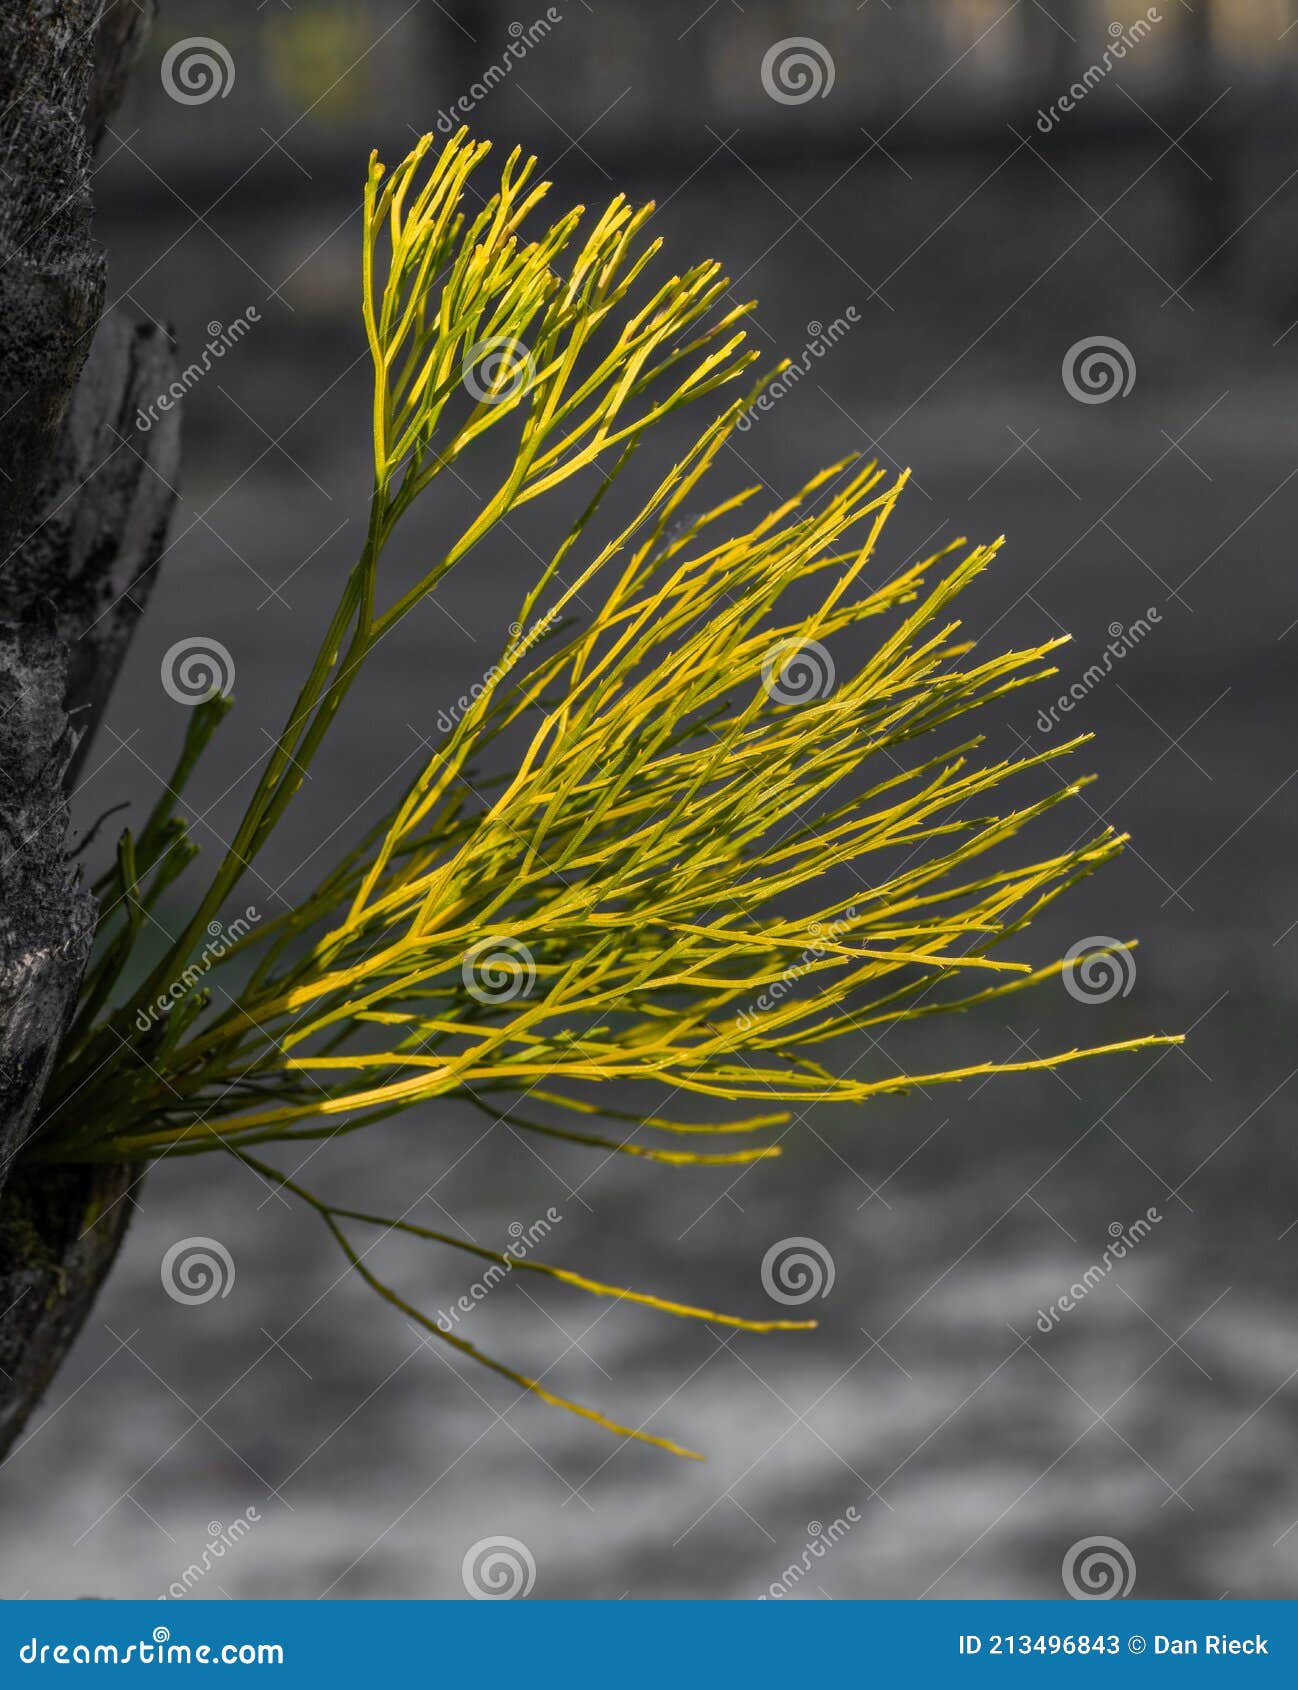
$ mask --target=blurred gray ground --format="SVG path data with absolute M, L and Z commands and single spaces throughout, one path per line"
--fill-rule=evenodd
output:
M 551 1257 L 591 1273 L 721 1308 L 768 1316 L 760 1262 L 775 1240 L 806 1234 L 832 1253 L 837 1278 L 810 1335 L 741 1336 L 511 1282 L 466 1323 L 468 1336 L 568 1394 L 706 1451 L 705 1465 L 618 1443 L 459 1362 L 354 1283 L 318 1225 L 216 1158 L 152 1171 L 122 1259 L 73 1358 L 0 1478 L 0 1590 L 7 1596 L 150 1596 L 197 1560 L 212 1529 L 256 1508 L 261 1523 L 194 1586 L 194 1596 L 458 1597 L 464 1551 L 492 1535 L 529 1545 L 540 1597 L 757 1596 L 801 1555 L 819 1523 L 861 1518 L 791 1591 L 796 1597 L 1056 1596 L 1068 1546 L 1097 1534 L 1129 1546 L 1144 1597 L 1294 1596 L 1298 1587 L 1298 1338 L 1290 1297 L 1298 1235 L 1294 1114 L 1296 707 L 1294 209 L 1294 140 L 1265 126 L 1230 154 L 1232 241 L 1187 285 L 1206 248 L 1193 166 L 1155 130 L 1117 146 L 1012 157 L 906 146 L 907 128 L 857 163 L 800 147 L 795 107 L 780 113 L 787 162 L 743 165 L 747 128 L 717 93 L 716 108 L 673 111 L 673 144 L 695 146 L 697 167 L 657 176 L 651 131 L 609 157 L 659 200 L 674 263 L 715 252 L 760 305 L 754 333 L 773 356 L 799 356 L 810 330 L 856 306 L 862 321 L 742 441 L 721 477 L 787 491 L 818 465 L 859 448 L 916 471 L 882 551 L 887 569 L 955 534 L 1010 540 L 962 612 L 988 646 L 1070 632 L 1058 691 L 1100 656 L 1111 626 L 1160 610 L 1154 632 L 1048 737 L 1036 725 L 1052 683 L 1008 701 L 985 723 L 993 756 L 1095 732 L 1073 764 L 1100 775 L 1046 846 L 1106 817 L 1133 834 L 1129 855 L 1052 909 L 1020 953 L 1044 959 L 1089 934 L 1141 939 L 1129 996 L 1083 1006 L 1057 985 L 840 1055 L 868 1074 L 1005 1060 L 1153 1031 L 1193 1030 L 1188 1047 L 889 1099 L 867 1110 L 812 1109 L 786 1138 L 784 1160 L 741 1174 L 656 1168 L 522 1139 L 465 1109 L 435 1109 L 304 1157 L 309 1184 L 367 1206 L 457 1228 L 494 1247 L 555 1206 Z M 184 727 L 157 683 L 162 653 L 192 633 L 219 638 L 236 658 L 238 705 L 191 796 L 215 834 L 229 836 L 252 764 L 287 707 L 363 531 L 367 435 L 352 212 L 364 142 L 337 180 L 338 135 L 306 124 L 286 142 L 309 172 L 257 153 L 280 130 L 244 57 L 246 95 L 178 113 L 158 91 L 155 55 L 100 184 L 115 283 L 132 308 L 174 320 L 185 347 L 255 303 L 264 320 L 188 399 L 184 498 L 170 555 L 77 806 L 82 825 L 125 794 L 144 806 Z M 392 794 L 404 758 L 487 666 L 560 513 L 491 543 L 392 637 L 262 872 L 290 898 L 326 861 L 331 830 Z M 1125 342 L 1138 372 L 1129 397 L 1083 407 L 1064 392 L 1059 366 L 1072 343 L 1099 333 Z M 192 1308 L 166 1297 L 158 1264 L 177 1238 L 217 1237 L 238 1266 L 230 1296 Z M 668 71 L 701 54 L 754 78 L 771 29 L 720 9 L 681 43 L 657 43 Z M 427 1308 L 449 1304 L 474 1277 L 453 1252 L 383 1246 L 382 1266 Z M 1035 1321 L 1152 1204 L 1162 1217 L 1148 1239 L 1047 1335 Z M 410 571 L 492 474 L 484 459 L 414 516 L 393 567 Z M 184 120 L 210 172 L 223 147 L 252 166 L 212 210 L 154 134 Z M 799 29 L 833 42 L 841 63 L 897 24 L 797 7 Z M 557 165 L 558 202 L 605 193 L 599 124 Z M 627 55 L 622 13 L 609 6 L 566 23 L 594 54 Z M 371 109 L 393 148 L 422 103 L 406 86 Z M 618 93 L 612 80 L 566 97 L 574 136 Z M 176 9 L 167 32 L 221 34 L 225 8 Z M 539 101 L 564 78 L 536 64 L 517 73 Z M 670 464 L 686 437 L 669 431 L 638 472 Z M 931 98 L 958 104 L 964 65 Z

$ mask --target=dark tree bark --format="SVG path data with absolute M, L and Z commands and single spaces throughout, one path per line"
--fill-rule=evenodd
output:
M 129 1189 L 138 1169 L 29 1166 L 22 1152 L 39 1128 L 41 1099 L 75 1001 L 93 935 L 95 907 L 68 855 L 68 791 L 86 755 L 163 549 L 179 455 L 176 410 L 144 434 L 132 419 L 175 377 L 169 340 L 157 327 L 101 318 L 105 260 L 91 233 L 90 162 L 144 39 L 153 9 L 128 0 L 5 0 L 0 22 L 0 155 L 7 167 L 0 203 L 0 729 L 0 1386 L 0 1454 L 8 1449 L 66 1355 L 115 1256 L 131 1210 Z

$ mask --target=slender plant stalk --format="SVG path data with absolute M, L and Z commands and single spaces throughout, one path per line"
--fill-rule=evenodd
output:
M 835 1071 L 820 1052 L 845 1036 L 991 1001 L 1060 973 L 999 954 L 1047 904 L 1122 848 L 1112 829 L 1028 866 L 1006 859 L 1014 838 L 1084 782 L 1004 808 L 1001 789 L 1078 748 L 982 762 L 978 735 L 903 760 L 912 742 L 1050 673 L 1056 642 L 980 658 L 949 608 L 997 551 L 961 541 L 889 574 L 875 555 L 906 478 L 847 458 L 764 510 L 757 487 L 706 504 L 707 481 L 760 388 L 727 280 L 711 261 L 652 285 L 652 210 L 615 198 L 587 229 L 582 207 L 529 234 L 548 187 L 516 150 L 478 210 L 470 180 L 489 148 L 461 131 L 435 156 L 428 136 L 390 174 L 372 159 L 365 195 L 362 314 L 373 366 L 373 486 L 365 546 L 235 833 L 174 941 L 149 970 L 136 961 L 153 909 L 198 856 L 177 803 L 230 701 L 215 695 L 196 709 L 174 773 L 137 838 L 126 832 L 102 881 L 99 945 L 30 1157 L 49 1163 L 228 1153 L 314 1210 L 364 1281 L 431 1333 L 525 1389 L 627 1436 L 690 1451 L 559 1397 L 422 1314 L 377 1277 L 347 1229 L 373 1226 L 680 1316 L 763 1332 L 815 1324 L 721 1315 L 327 1201 L 253 1156 L 253 1148 L 367 1130 L 398 1111 L 444 1098 L 463 1100 L 516 1130 L 669 1165 L 739 1165 L 776 1157 L 785 1104 L 860 1103 L 894 1092 L 1173 1042 L 1162 1036 L 923 1074 Z M 287 810 L 355 680 L 382 640 L 502 523 L 580 478 L 588 483 L 569 531 L 526 594 L 503 653 L 392 809 L 294 908 L 210 950 L 218 919 Z M 510 441 L 509 470 L 413 587 L 386 594 L 384 551 L 400 519 L 439 476 L 495 430 Z M 608 531 L 603 503 L 660 421 L 739 382 L 740 387 L 624 523 Z M 613 1083 L 724 1102 L 724 1117 L 701 1121 L 615 1106 Z M 485 773 L 495 740 L 509 732 L 523 748 L 501 777 Z M 793 588 L 819 599 L 810 614 L 784 609 Z M 856 877 L 856 893 L 828 895 L 834 869 Z

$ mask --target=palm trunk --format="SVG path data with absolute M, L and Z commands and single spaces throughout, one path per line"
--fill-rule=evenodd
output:
M 0 1081 L 0 1455 L 9 1448 L 69 1349 L 117 1252 L 131 1209 L 129 1187 L 139 1170 L 29 1167 L 22 1152 L 40 1128 L 40 1105 L 89 953 L 96 909 L 68 855 L 68 792 L 87 753 L 163 549 L 180 451 L 176 411 L 143 435 L 131 421 L 175 376 L 169 341 L 156 327 L 101 317 L 104 259 L 91 234 L 91 156 L 147 32 L 150 11 L 131 0 L 6 0 L 0 22 L 0 152 L 7 169 L 0 204 L 0 528 Z

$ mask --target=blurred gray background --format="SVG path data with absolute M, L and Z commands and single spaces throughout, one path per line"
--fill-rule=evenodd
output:
M 346 1201 L 406 1207 L 495 1248 L 554 1206 L 553 1259 L 709 1305 L 769 1316 L 760 1263 L 774 1241 L 808 1235 L 832 1254 L 836 1275 L 813 1334 L 749 1338 L 510 1282 L 474 1312 L 467 1335 L 565 1392 L 706 1451 L 705 1465 L 622 1444 L 460 1363 L 349 1277 L 320 1227 L 217 1158 L 152 1171 L 120 1262 L 74 1356 L 0 1476 L 3 1595 L 149 1597 L 179 1580 L 223 1527 L 255 1510 L 254 1528 L 190 1584 L 189 1596 L 459 1597 L 465 1551 L 495 1535 L 528 1545 L 538 1597 L 758 1596 L 797 1563 L 789 1598 L 1057 1596 L 1069 1547 L 1094 1535 L 1121 1541 L 1144 1597 L 1298 1595 L 1298 1170 L 1295 1035 L 1298 588 L 1293 563 L 1298 387 L 1298 10 L 1290 0 L 1164 0 L 1147 34 L 1067 112 L 1056 101 L 1146 9 L 1113 0 L 564 1 L 554 25 L 472 111 L 476 131 L 538 152 L 560 204 L 653 196 L 673 265 L 720 257 L 772 363 L 853 309 L 860 321 L 744 436 L 720 477 L 788 492 L 818 465 L 858 449 L 916 473 L 884 547 L 889 568 L 955 534 L 1009 542 L 961 614 L 987 642 L 1037 641 L 1066 630 L 1059 691 L 1100 658 L 1111 628 L 1159 612 L 1152 630 L 1059 726 L 1040 731 L 1050 686 L 1008 700 L 985 724 L 995 755 L 1096 732 L 1076 766 L 1099 774 L 1055 834 L 1064 843 L 1103 816 L 1133 835 L 1128 855 L 1054 908 L 1021 953 L 1045 958 L 1088 936 L 1140 937 L 1129 994 L 1093 1005 L 1055 985 L 841 1058 L 867 1073 L 1020 1057 L 1152 1031 L 1191 1031 L 1188 1046 L 804 1116 L 779 1162 L 744 1173 L 665 1169 L 543 1144 L 451 1106 L 341 1141 L 309 1158 L 309 1184 Z M 158 680 L 163 652 L 191 634 L 219 638 L 236 660 L 238 706 L 191 791 L 197 831 L 226 837 L 364 535 L 368 437 L 365 355 L 358 315 L 358 200 L 370 146 L 396 159 L 546 9 L 432 0 L 164 0 L 161 25 L 97 173 L 99 223 L 120 308 L 171 324 L 186 355 L 253 306 L 261 321 L 186 399 L 184 493 L 161 577 L 76 805 L 79 826 L 125 796 L 140 813 L 185 727 Z M 549 528 L 484 546 L 385 646 L 253 889 L 277 908 L 385 796 L 430 726 L 490 665 Z M 175 1240 L 219 1238 L 238 1266 L 228 1297 L 184 1308 L 164 1294 L 158 1264 Z M 183 106 L 161 86 L 162 52 L 190 35 L 220 40 L 237 72 L 224 98 Z M 474 1278 L 457 1254 L 407 1244 L 382 1251 L 392 1279 L 429 1309 L 451 1302 Z M 1079 403 L 1062 376 L 1070 348 L 1099 336 L 1122 342 L 1135 385 L 1104 403 Z M 819 46 L 824 95 L 788 104 L 763 90 L 764 55 L 791 36 Z M 1163 1217 L 1135 1251 L 1047 1334 L 1036 1320 L 1151 1205 Z M 471 487 L 431 497 L 401 541 L 413 566 Z M 675 424 L 640 460 L 665 469 L 687 440 Z

